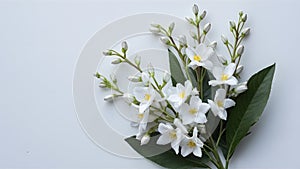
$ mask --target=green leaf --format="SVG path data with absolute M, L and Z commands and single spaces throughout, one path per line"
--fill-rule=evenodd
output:
M 236 106 L 228 110 L 229 115 L 226 127 L 226 141 L 228 149 L 227 158 L 228 160 L 232 156 L 236 147 L 240 142 L 249 132 L 250 127 L 258 121 L 267 103 L 271 89 L 272 83 L 273 78 L 275 70 L 275 64 L 274 64 L 260 71 L 251 77 L 248 82 L 248 90 L 244 93 L 240 95 L 236 98 Z
M 172 51 L 168 50 L 169 54 L 169 61 L 171 76 L 173 86 L 176 86 L 177 83 L 185 84 L 183 83 L 187 80 L 186 79 L 183 73 L 180 65 L 177 59 L 177 58 Z
M 209 160 L 207 156 L 204 155 L 200 158 L 193 155 L 190 155 L 186 157 L 183 157 L 179 154 L 175 154 L 174 150 L 170 149 L 170 145 L 161 146 L 156 144 L 156 141 L 158 137 L 151 137 L 151 139 L 149 143 L 145 145 L 140 146 L 140 141 L 136 139 L 133 135 L 132 137 L 126 138 L 125 141 L 136 151 L 144 157 L 149 160 L 163 167 L 171 169 L 188 169 L 197 167 L 200 168 L 210 168 L 206 164 Z

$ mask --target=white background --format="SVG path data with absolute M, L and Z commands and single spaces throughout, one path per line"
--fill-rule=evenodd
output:
M 196 1 L 177 0 L 127 1 L 116 0 L 108 1 L 77 0 L 19 1 L 6 1 L 0 0 L 0 7 L 0 150 L 0 168 L 146 168 L 152 168 L 157 167 L 146 160 L 121 158 L 106 152 L 96 146 L 88 139 L 78 123 L 73 104 L 72 87 L 72 78 L 76 60 L 87 40 L 98 30 L 109 23 L 121 17 L 146 12 L 155 12 L 166 13 L 180 17 L 191 16 L 191 7 Z M 228 24 L 228 19 L 236 19 L 238 11 L 242 9 L 250 15 L 248 25 L 252 27 L 251 37 L 247 41 L 244 63 L 249 69 L 245 73 L 245 77 L 262 68 L 276 62 L 277 68 L 271 97 L 264 114 L 251 135 L 242 142 L 232 160 L 231 168 L 300 168 L 299 157 L 300 127 L 298 106 L 299 84 L 300 80 L 299 71 L 299 27 L 300 5 L 297 1 L 225 0 L 205 0 L 197 2 L 201 9 L 205 8 L 208 12 L 207 20 L 211 21 L 213 28 L 209 38 L 220 42 L 219 37 L 221 33 L 229 35 Z

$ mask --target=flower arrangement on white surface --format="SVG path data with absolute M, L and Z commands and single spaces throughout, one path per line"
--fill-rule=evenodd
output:
M 211 168 L 213 164 L 217 169 L 227 169 L 231 158 L 237 146 L 243 138 L 249 134 L 249 129 L 257 122 L 263 111 L 269 97 L 275 68 L 275 64 L 265 68 L 252 76 L 248 81 L 240 81 L 244 66 L 240 62 L 244 52 L 243 40 L 250 34 L 250 28 L 244 28 L 247 20 L 247 14 L 240 12 L 237 22 L 230 21 L 230 30 L 233 36 L 233 41 L 222 35 L 221 39 L 229 53 L 223 56 L 216 52 L 217 45 L 215 41 L 208 43 L 206 37 L 211 28 L 211 23 L 203 24 L 207 11 L 200 13 L 197 4 L 192 7 L 194 18 L 186 18 L 189 24 L 193 25 L 195 29 L 190 31 L 190 37 L 194 43 L 189 44 L 187 36 L 181 35 L 175 38 L 172 31 L 176 28 L 173 22 L 166 28 L 158 24 L 151 24 L 150 30 L 155 36 L 159 36 L 164 45 L 168 46 L 170 71 L 165 71 L 164 76 L 158 77 L 154 68 L 150 65 L 145 69 L 141 68 L 141 59 L 138 55 L 133 61 L 127 57 L 128 46 L 127 42 L 123 41 L 120 51 L 110 49 L 104 52 L 104 56 L 115 57 L 111 64 L 121 64 L 125 63 L 135 68 L 139 73 L 128 77 L 129 82 L 136 84 L 131 93 L 126 93 L 118 87 L 117 80 L 114 75 L 108 78 L 97 72 L 95 76 L 99 79 L 101 88 L 111 89 L 114 93 L 105 97 L 104 100 L 109 101 L 116 99 L 123 99 L 138 110 L 136 114 L 137 119 L 138 133 L 134 136 L 125 139 L 135 150 L 146 158 L 166 168 Z M 160 146 L 170 146 L 170 150 L 153 155 L 148 154 L 154 149 L 160 150 Z

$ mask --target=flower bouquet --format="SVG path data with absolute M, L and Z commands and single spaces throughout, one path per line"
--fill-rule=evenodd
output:
M 206 14 L 206 10 L 200 13 L 197 4 L 192 7 L 194 18 L 185 18 L 194 28 L 188 38 L 184 35 L 174 36 L 175 23 L 171 23 L 167 28 L 159 24 L 151 24 L 150 29 L 154 36 L 158 36 L 168 49 L 170 70 L 165 70 L 163 75 L 159 75 L 156 70 L 151 64 L 146 68 L 141 68 L 141 58 L 137 56 L 133 61 L 127 57 L 128 45 L 126 41 L 122 42 L 121 51 L 110 49 L 102 53 L 106 56 L 115 58 L 111 64 L 127 64 L 136 69 L 137 74 L 128 77 L 129 82 L 133 84 L 132 92 L 126 92 L 118 87 L 117 80 L 113 74 L 109 79 L 98 72 L 94 75 L 99 79 L 99 87 L 112 90 L 113 94 L 106 96 L 104 101 L 112 101 L 116 99 L 123 99 L 137 110 L 135 114 L 137 120 L 133 123 L 139 129 L 136 135 L 125 139 L 131 147 L 144 157 L 165 168 L 211 168 L 213 164 L 217 169 L 227 169 L 231 158 L 241 140 L 250 133 L 249 129 L 258 121 L 268 101 L 275 69 L 275 64 L 263 69 L 252 76 L 248 81 L 240 82 L 243 67 L 241 60 L 244 51 L 243 40 L 249 36 L 250 28 L 244 28 L 247 20 L 247 14 L 240 12 L 237 22 L 230 21 L 230 30 L 233 37 L 231 41 L 226 36 L 220 36 L 228 53 L 224 55 L 217 53 L 217 42 L 208 42 L 206 37 L 212 27 L 210 23 L 202 24 Z

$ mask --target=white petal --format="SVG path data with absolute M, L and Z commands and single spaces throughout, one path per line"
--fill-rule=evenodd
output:
M 148 103 L 140 103 L 139 108 L 139 113 L 144 113 L 144 111 L 151 105 Z
M 222 110 L 224 111 L 219 111 L 219 114 L 218 115 L 221 119 L 226 120 L 227 118 L 227 114 L 226 110 Z
M 146 92 L 147 92 L 147 87 L 135 87 L 133 90 L 133 94 L 138 101 L 141 102 L 144 100 Z
M 197 123 L 206 123 L 207 122 L 207 118 L 206 118 L 205 114 L 202 113 L 198 113 L 194 121 Z
M 208 102 L 211 108 L 211 110 L 215 117 L 216 115 L 217 117 L 219 110 L 219 109 L 217 105 L 212 101 L 210 100 L 208 100 Z
M 174 141 L 174 142 L 171 143 L 171 146 L 172 148 L 175 152 L 177 155 L 179 152 L 179 148 L 180 142 L 178 142 L 178 143 Z
M 182 123 L 185 125 L 189 124 L 193 122 L 194 122 L 195 116 L 188 112 L 184 113 L 181 115 L 183 123 L 182 121 Z
M 143 117 L 143 118 L 140 123 L 140 124 L 144 125 L 144 131 L 146 128 L 146 126 L 148 122 L 149 114 L 149 109 L 145 111 Z
M 178 97 L 177 93 L 176 95 L 174 94 L 172 95 L 170 95 L 167 100 L 174 103 L 176 102 L 180 102 L 178 101 L 182 100 Z
M 168 132 L 174 128 L 169 124 L 166 124 L 160 123 L 158 127 L 158 131 L 162 134 Z
M 193 132 L 193 136 L 191 137 L 196 138 L 197 138 L 198 132 L 198 131 L 197 127 L 194 127 Z
M 227 80 L 225 82 L 226 84 L 231 85 L 237 85 L 238 81 L 234 76 L 232 76 Z
M 226 108 L 226 109 L 231 107 L 234 106 L 235 106 L 235 102 L 231 99 L 228 99 L 228 98 L 224 100 L 224 108 Z
M 210 108 L 210 105 L 206 103 L 201 103 L 199 107 L 199 113 L 201 113 L 206 114 Z
M 187 146 L 189 145 L 184 145 L 181 149 L 181 154 L 184 158 L 185 157 L 193 152 L 193 149 L 189 147 Z
M 197 107 L 197 110 L 198 108 L 202 102 L 200 98 L 196 96 L 192 96 L 190 99 L 190 103 L 191 107 Z
M 183 103 L 180 108 L 179 110 L 179 114 L 182 115 L 188 113 L 188 112 L 190 108 L 190 107 L 187 103 Z
M 200 148 L 201 147 L 196 147 L 193 152 L 194 155 L 198 157 L 202 157 L 202 152 Z
M 161 135 L 157 141 L 157 144 L 161 145 L 165 145 L 171 143 L 172 139 L 170 138 L 169 133 L 165 133 Z
M 202 55 L 205 54 L 206 50 L 207 52 L 207 47 L 202 43 L 198 45 L 197 45 L 195 50 L 197 54 L 201 55 L 201 57 L 204 57 Z
M 192 68 L 192 69 L 196 69 L 198 66 L 197 62 L 193 61 L 189 63 L 188 66 Z
M 221 88 L 217 90 L 216 93 L 215 97 L 215 101 L 223 101 L 225 99 L 226 95 L 226 90 Z
M 174 121 L 174 125 L 181 130 L 182 133 L 188 133 L 188 131 L 187 130 L 178 118 L 175 118 Z
M 215 67 L 212 72 L 214 76 L 216 79 L 216 80 L 220 80 L 221 77 L 223 73 L 223 68 L 219 67 Z
M 224 70 L 224 74 L 228 75 L 230 78 L 232 76 L 235 70 L 236 64 L 232 63 L 231 63 L 227 66 L 226 67 Z
M 177 93 L 179 93 L 185 90 L 185 88 L 181 83 L 177 83 L 176 85 Z
M 211 61 L 207 60 L 203 62 L 203 67 L 207 69 L 207 70 L 211 70 L 213 67 L 213 63 Z
M 193 87 L 191 82 L 188 80 L 186 81 L 185 82 L 185 88 L 186 96 L 185 97 L 189 96 L 191 94 L 192 90 Z
M 223 82 L 218 80 L 210 80 L 209 83 L 209 85 L 213 86 L 217 86 L 218 85 L 223 84 Z
M 194 60 L 195 52 L 193 49 L 189 48 L 186 49 L 186 54 L 189 58 L 192 62 Z

